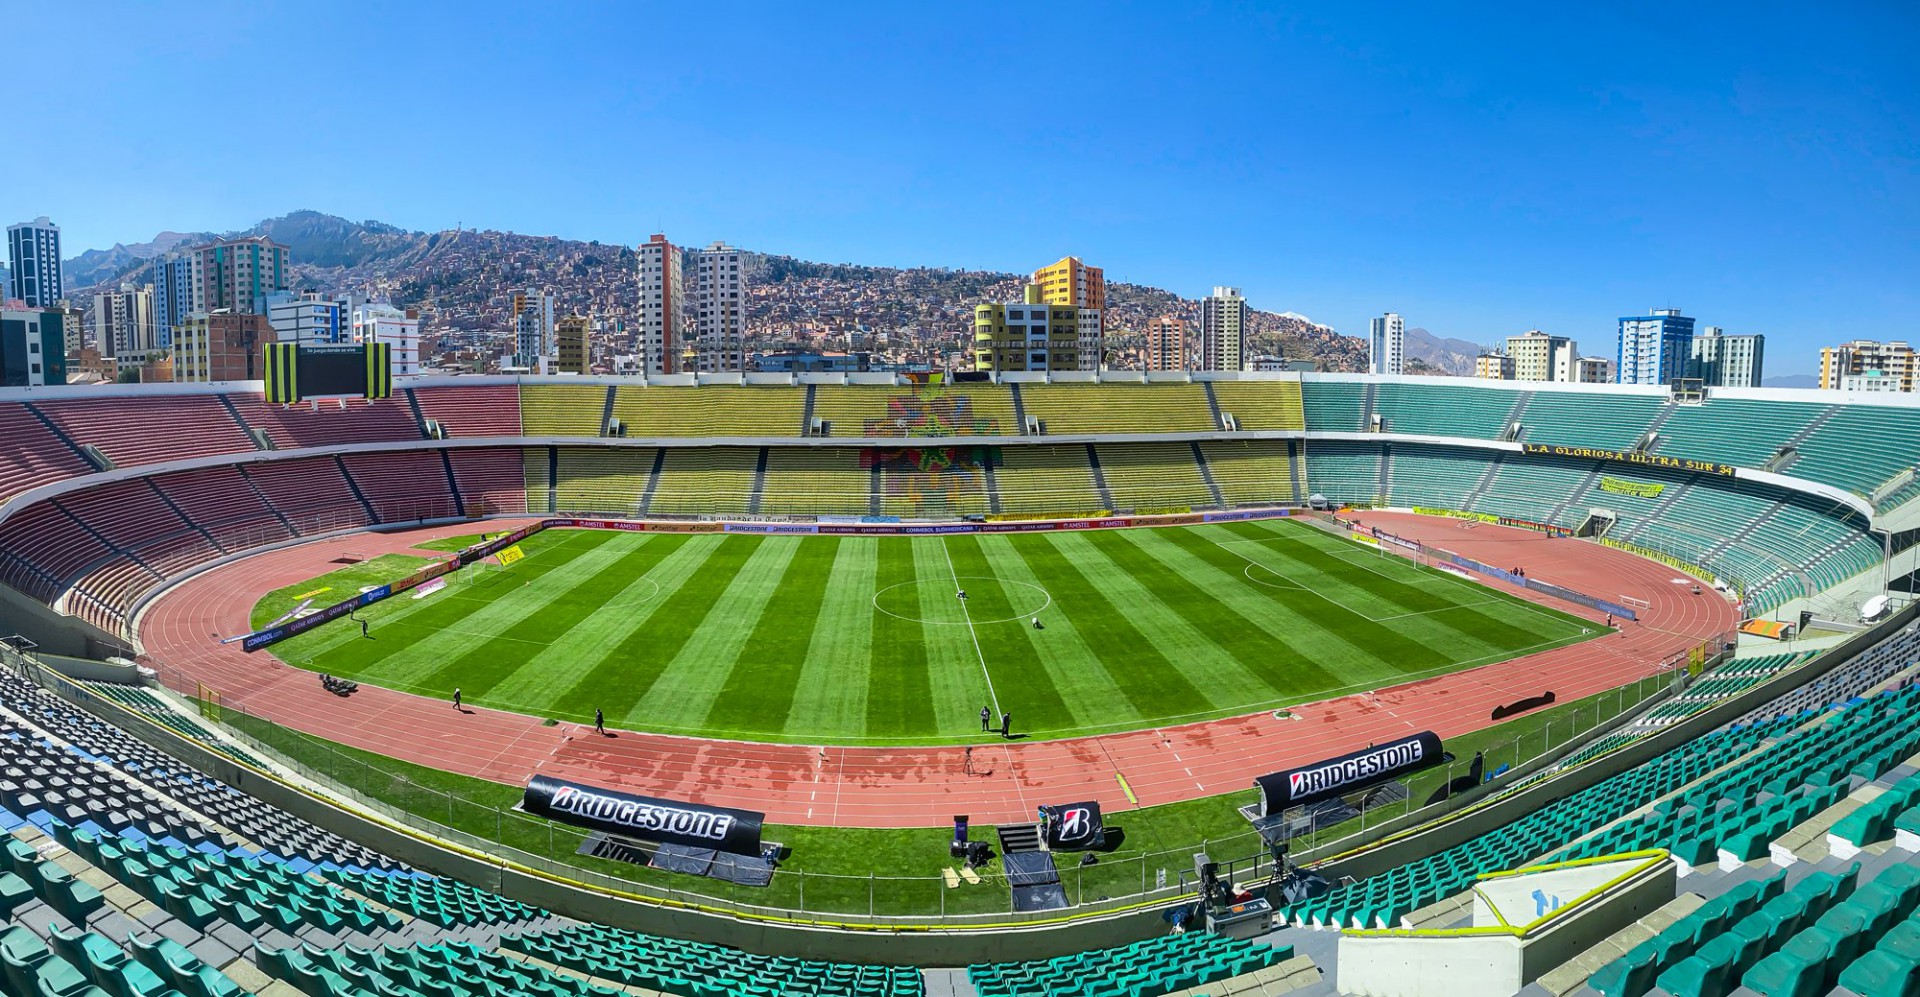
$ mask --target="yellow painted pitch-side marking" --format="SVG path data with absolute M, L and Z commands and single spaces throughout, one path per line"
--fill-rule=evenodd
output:
M 1138 805 L 1138 800 L 1127 781 L 1121 773 L 1116 772 L 1115 775 L 1117 781 L 1124 794 L 1131 804 Z

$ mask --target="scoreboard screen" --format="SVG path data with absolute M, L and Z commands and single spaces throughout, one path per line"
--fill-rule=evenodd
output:
M 304 345 L 292 343 L 274 343 L 267 346 L 265 393 L 267 402 L 290 403 L 310 398 L 350 397 L 381 398 L 391 395 L 390 345 L 384 343 L 332 345 Z

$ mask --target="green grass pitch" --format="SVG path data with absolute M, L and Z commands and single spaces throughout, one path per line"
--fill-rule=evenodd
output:
M 466 703 L 562 719 L 589 721 L 598 707 L 612 726 L 706 736 L 814 743 L 926 744 L 977 736 L 981 706 L 1012 712 L 1015 731 L 1039 738 L 1145 728 L 1277 708 L 1460 670 L 1597 637 L 1595 625 L 1286 519 L 1177 528 L 933 537 L 799 537 L 549 530 L 523 542 L 526 559 L 506 569 L 469 569 L 424 599 L 405 594 L 362 611 L 370 636 L 344 618 L 274 646 L 270 653 L 301 667 L 440 698 L 460 686 Z M 414 558 L 390 555 L 269 594 L 254 609 L 257 627 L 322 587 L 317 606 L 418 568 Z

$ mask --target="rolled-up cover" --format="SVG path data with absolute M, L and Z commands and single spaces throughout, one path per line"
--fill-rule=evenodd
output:
M 1101 811 L 1098 802 L 1089 801 L 1060 805 L 1044 806 L 1040 808 L 1047 816 L 1047 844 L 1050 851 L 1088 850 L 1100 846 L 1104 840 L 1104 830 Z
M 1255 784 L 1261 791 L 1262 816 L 1278 815 L 1288 808 L 1329 798 L 1392 779 L 1441 761 L 1444 757 L 1440 737 L 1431 731 L 1423 731 L 1412 735 L 1313 763 L 1306 766 L 1256 778 Z
M 742 855 L 759 855 L 764 813 L 645 797 L 578 784 L 537 774 L 531 779 L 523 794 L 522 809 L 527 813 L 620 836 L 722 851 Z

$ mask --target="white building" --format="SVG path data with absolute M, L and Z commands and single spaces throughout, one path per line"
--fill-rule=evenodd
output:
M 342 301 L 314 292 L 305 292 L 297 296 L 279 294 L 271 296 L 267 308 L 268 319 L 278 341 L 309 345 L 341 344 L 347 341 L 347 307 Z
M 648 242 L 637 247 L 640 318 L 634 337 L 645 360 L 645 372 L 650 375 L 681 372 L 686 328 L 685 290 L 679 249 L 667 240 L 663 234 L 653 234 Z
M 1405 332 L 1403 318 L 1396 313 L 1389 312 L 1371 321 L 1369 343 L 1369 373 L 1398 375 L 1404 373 L 1404 346 Z
M 740 270 L 740 251 L 719 240 L 694 254 L 695 326 L 699 371 L 744 371 L 743 345 L 745 326 L 745 305 Z
M 1522 381 L 1540 381 L 1571 382 L 1575 377 L 1576 346 L 1570 338 L 1551 335 L 1536 329 L 1506 339 L 1506 352 L 1513 362 L 1512 379 Z
M 1712 387 L 1760 387 L 1763 375 L 1764 334 L 1727 335 L 1719 326 L 1704 326 L 1692 339 L 1687 376 L 1701 379 L 1705 385 Z
M 1849 392 L 1898 393 L 1905 390 L 1900 376 L 1891 372 L 1876 370 L 1871 370 L 1860 373 L 1841 375 L 1839 379 L 1840 390 Z
M 1843 389 L 1846 376 L 1874 373 L 1892 377 L 1900 383 L 1900 391 L 1913 391 L 1918 353 L 1905 341 L 1884 342 L 1868 340 L 1855 340 L 1833 347 L 1822 348 L 1819 387 L 1824 390 Z
M 10 275 L 9 298 L 24 301 L 29 308 L 52 308 L 64 295 L 61 265 L 60 229 L 44 215 L 32 221 L 9 226 L 8 233 Z
M 93 297 L 93 317 L 96 347 L 105 355 L 136 362 L 161 348 L 156 336 L 152 287 L 123 283 L 116 292 L 98 292 Z
M 515 366 L 542 369 L 541 359 L 552 357 L 555 351 L 555 312 L 553 296 L 549 293 L 526 289 L 513 291 L 509 299 L 509 316 L 513 327 L 514 343 L 513 357 Z
M 1200 369 L 1223 371 L 1245 370 L 1248 306 L 1238 287 L 1215 286 L 1211 295 L 1201 301 Z
M 1612 383 L 1614 379 L 1613 362 L 1608 358 L 1597 356 L 1579 357 L 1575 362 L 1575 380 L 1580 383 Z
M 350 312 L 351 339 L 355 344 L 382 343 L 390 347 L 390 370 L 395 377 L 412 376 L 422 373 L 419 354 L 421 321 L 417 311 L 400 309 L 387 303 L 357 305 Z

